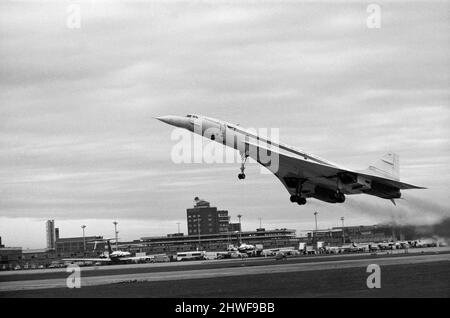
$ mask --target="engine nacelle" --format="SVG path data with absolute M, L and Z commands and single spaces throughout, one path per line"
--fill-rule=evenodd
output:
M 371 185 L 371 189 L 369 190 L 363 191 L 366 193 L 377 196 L 381 198 L 388 199 L 396 199 L 401 197 L 401 194 L 400 189 L 375 181 L 373 181 Z
M 335 190 L 319 186 L 317 186 L 314 191 L 314 193 L 313 197 L 320 200 L 330 203 L 343 203 L 345 200 L 345 196 L 341 193 L 336 192 Z

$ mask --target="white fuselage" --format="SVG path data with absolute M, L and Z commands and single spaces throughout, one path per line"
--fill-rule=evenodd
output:
M 177 127 L 184 128 L 203 137 L 237 150 L 243 155 L 248 152 L 248 147 L 247 142 L 278 151 L 292 157 L 297 157 L 303 160 L 313 162 L 322 165 L 333 167 L 337 167 L 337 165 L 329 161 L 297 148 L 281 143 L 277 140 L 269 139 L 268 137 L 258 135 L 256 131 L 251 129 L 246 129 L 234 124 L 224 121 L 209 117 L 196 115 L 187 115 L 186 117 L 174 116 L 168 116 L 158 117 L 158 119 L 169 124 Z M 353 190 L 342 185 L 343 192 L 347 194 L 353 194 L 360 193 L 364 189 Z M 315 184 L 311 183 L 304 183 L 304 189 L 308 189 L 311 194 L 314 193 Z M 324 179 L 320 181 L 331 187 L 335 187 L 335 181 Z
M 111 253 L 110 252 L 109 256 L 112 260 L 112 258 L 117 258 L 130 257 L 131 255 L 131 253 L 130 252 L 122 251 L 115 251 Z
M 250 129 L 246 129 L 234 124 L 209 117 L 204 116 L 192 115 L 192 117 L 187 117 L 187 125 L 183 127 L 197 134 L 237 150 L 241 153 L 245 153 L 246 150 L 245 141 L 253 142 L 253 143 L 266 146 L 275 147 L 281 152 L 285 152 L 292 156 L 299 156 L 306 160 L 310 160 L 321 164 L 325 164 L 331 166 L 336 166 L 334 163 L 316 156 L 294 147 L 283 144 L 276 140 L 272 140 L 267 137 L 259 135 L 256 131 Z

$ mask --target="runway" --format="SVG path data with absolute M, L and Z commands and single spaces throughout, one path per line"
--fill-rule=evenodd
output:
M 114 292 L 103 296 L 115 296 L 116 292 L 124 288 L 129 290 L 128 294 L 142 295 L 138 292 L 143 286 L 156 285 L 160 286 L 158 294 L 145 294 L 150 297 L 156 297 L 162 295 L 166 297 L 172 297 L 171 291 L 176 284 L 192 285 L 206 285 L 204 292 L 207 296 L 207 285 L 214 289 L 210 292 L 217 292 L 214 282 L 224 282 L 229 285 L 235 286 L 238 290 L 247 289 L 249 294 L 253 292 L 249 285 L 237 283 L 251 279 L 253 286 L 265 280 L 271 280 L 271 286 L 276 286 L 276 282 L 290 282 L 299 280 L 299 284 L 303 284 L 311 277 L 320 278 L 333 273 L 344 279 L 343 272 L 350 279 L 355 275 L 361 278 L 353 279 L 364 286 L 367 274 L 366 269 L 369 264 L 376 264 L 380 266 L 383 273 L 394 270 L 394 279 L 407 268 L 414 268 L 423 272 L 430 281 L 424 281 L 420 286 L 430 286 L 430 290 L 439 291 L 439 285 L 443 295 L 447 295 L 450 278 L 450 253 L 446 252 L 440 253 L 379 255 L 348 255 L 316 257 L 297 257 L 286 260 L 258 259 L 160 264 L 151 264 L 112 266 L 99 268 L 83 268 L 81 274 L 81 288 L 77 290 L 70 290 L 67 286 L 66 281 L 69 274 L 62 270 L 47 272 L 37 272 L 24 273 L 12 272 L 8 275 L 4 273 L 0 276 L 0 297 L 17 297 L 28 295 L 46 296 L 46 294 L 56 296 L 64 295 L 74 296 L 95 291 L 104 291 L 93 295 L 100 295 L 109 290 Z M 408 272 L 406 278 L 415 276 L 415 272 Z M 180 296 L 191 297 L 187 290 Z M 177 297 L 183 288 L 173 291 Z M 440 281 L 431 281 L 436 278 Z M 264 293 L 262 296 L 271 296 Z M 327 283 L 322 280 L 321 284 Z

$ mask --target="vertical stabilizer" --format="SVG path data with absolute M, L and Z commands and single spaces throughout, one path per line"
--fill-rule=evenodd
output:
M 399 171 L 399 158 L 398 154 L 394 153 L 387 153 L 377 161 L 372 164 L 368 169 L 378 175 L 390 178 L 395 180 L 399 180 L 400 176 Z

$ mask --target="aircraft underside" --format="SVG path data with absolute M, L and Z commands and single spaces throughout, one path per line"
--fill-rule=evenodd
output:
M 278 173 L 274 173 L 286 187 L 290 194 L 290 201 L 304 206 L 307 202 L 307 198 L 312 198 L 329 203 L 344 203 L 346 199 L 346 195 L 361 194 L 366 194 L 376 196 L 380 198 L 392 200 L 397 199 L 401 197 L 400 189 L 395 187 L 384 184 L 376 181 L 361 177 L 356 174 L 347 172 L 341 173 L 328 177 L 327 176 L 307 178 L 303 172 L 299 173 L 302 176 L 294 175 L 282 176 L 282 171 L 278 171 Z M 241 155 L 242 162 L 240 168 L 241 172 L 238 175 L 238 179 L 242 180 L 246 178 L 245 171 L 245 165 L 249 156 Z M 264 166 L 264 164 L 258 160 L 256 161 Z
M 344 203 L 346 199 L 346 195 L 362 194 L 362 193 L 379 197 L 385 199 L 393 200 L 401 197 L 400 189 L 372 181 L 370 189 L 357 183 L 351 183 L 345 184 L 341 178 L 337 178 L 334 180 L 335 186 L 330 185 L 330 182 L 326 183 L 314 183 L 307 179 L 291 177 L 285 177 L 283 180 L 291 195 L 289 200 L 293 203 L 298 203 L 300 206 L 306 204 L 306 198 L 312 198 L 329 203 Z

